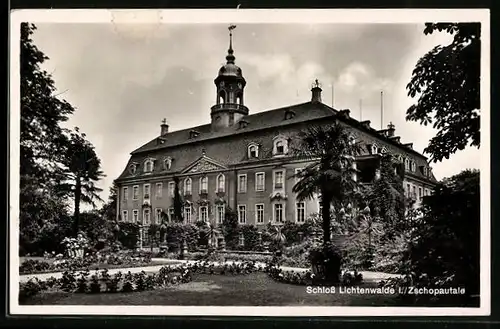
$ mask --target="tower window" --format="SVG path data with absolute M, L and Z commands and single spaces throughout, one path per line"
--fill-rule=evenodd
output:
M 218 98 L 219 104 L 224 104 L 226 100 L 226 94 L 224 90 L 220 90 Z

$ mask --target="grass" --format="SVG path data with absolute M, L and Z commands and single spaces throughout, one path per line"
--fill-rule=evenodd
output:
M 268 277 L 266 273 L 254 273 L 247 275 L 218 275 L 196 274 L 191 282 L 175 286 L 143 292 L 121 293 L 84 294 L 57 292 L 45 292 L 23 303 L 31 305 L 167 305 L 190 306 L 398 306 L 395 296 L 387 295 L 351 295 L 335 293 L 331 294 L 308 294 L 305 286 L 297 286 L 277 282 Z M 376 286 L 375 282 L 366 282 L 363 286 Z

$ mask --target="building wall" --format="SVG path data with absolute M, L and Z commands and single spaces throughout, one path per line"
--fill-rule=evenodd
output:
M 289 159 L 272 156 L 273 140 L 278 136 L 292 138 L 311 123 L 301 123 L 290 126 L 277 127 L 271 130 L 263 130 L 246 134 L 239 134 L 226 138 L 213 139 L 202 142 L 195 142 L 166 149 L 162 149 L 146 154 L 132 156 L 128 164 L 137 163 L 139 168 L 135 174 L 128 174 L 127 169 L 123 172 L 129 176 L 119 181 L 120 191 L 119 214 L 123 214 L 123 210 L 128 210 L 128 220 L 131 221 L 134 208 L 138 210 L 140 222 L 143 217 L 143 192 L 145 183 L 151 184 L 151 220 L 157 207 L 166 212 L 173 206 L 173 199 L 169 194 L 168 187 L 175 173 L 180 179 L 182 192 L 184 179 L 188 177 L 192 178 L 192 195 L 189 199 L 193 205 L 193 221 L 198 220 L 199 187 L 201 173 L 181 173 L 203 155 L 220 163 L 222 167 L 218 170 L 206 173 L 208 180 L 208 193 L 205 197 L 209 202 L 209 215 L 213 218 L 216 199 L 224 200 L 225 204 L 237 212 L 239 205 L 246 205 L 246 224 L 255 224 L 255 204 L 264 204 L 264 225 L 273 217 L 273 204 L 278 201 L 271 201 L 271 195 L 274 191 L 273 184 L 273 172 L 279 168 L 286 171 L 284 193 L 288 198 L 279 202 L 283 203 L 285 220 L 296 221 L 296 199 L 292 189 L 294 182 L 290 177 L 294 174 L 296 168 L 304 167 L 304 163 L 298 163 Z M 351 128 L 356 135 L 357 140 L 364 142 L 363 154 L 370 154 L 370 145 L 375 142 L 380 148 L 386 147 L 387 151 L 398 154 L 415 162 L 415 173 L 408 169 L 404 182 L 405 190 L 409 183 L 410 191 L 406 190 L 407 196 L 413 196 L 413 187 L 418 201 L 419 189 L 422 189 L 422 196 L 432 188 L 433 183 L 418 171 L 423 166 L 427 166 L 425 158 L 414 153 L 403 147 L 398 147 L 357 129 Z M 265 172 L 265 192 L 255 192 L 255 172 Z M 221 196 L 216 194 L 216 178 L 221 173 L 225 174 L 225 193 Z M 240 174 L 247 174 L 247 192 L 237 193 L 237 179 Z M 318 200 L 307 200 L 305 206 L 306 216 L 318 212 Z M 260 145 L 258 159 L 248 159 L 248 146 L 251 142 Z M 149 158 L 155 159 L 154 171 L 148 175 L 143 173 L 144 161 Z M 168 156 L 173 160 L 170 169 L 163 167 L 163 160 Z M 132 200 L 133 185 L 139 186 L 138 200 Z M 158 181 L 162 183 L 161 197 L 155 198 Z M 128 200 L 123 200 L 123 187 L 128 187 Z M 317 122 L 323 124 L 331 124 L 334 119 Z

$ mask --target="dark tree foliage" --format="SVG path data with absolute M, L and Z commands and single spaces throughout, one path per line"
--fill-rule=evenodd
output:
M 293 187 L 293 192 L 297 194 L 297 199 L 302 200 L 313 198 L 317 193 L 321 195 L 323 205 L 322 212 L 323 240 L 324 244 L 330 241 L 330 209 L 329 205 L 333 205 L 336 209 L 340 209 L 354 198 L 358 185 L 353 178 L 355 171 L 352 165 L 354 161 L 354 157 L 360 153 L 360 145 L 354 142 L 349 131 L 340 124 L 336 123 L 329 126 L 311 126 L 300 133 L 297 145 L 293 151 L 295 155 L 303 159 L 307 159 L 312 162 L 292 178 L 299 179 Z
M 398 164 L 393 161 L 393 157 L 388 154 L 381 157 L 380 174 L 380 179 L 376 180 L 369 192 L 370 207 L 372 211 L 372 215 L 378 217 L 384 225 L 385 232 L 388 234 L 386 238 L 392 238 L 395 232 L 400 232 L 404 229 L 405 205 L 405 197 L 402 179 L 395 172 L 395 168 Z
M 479 293 L 480 252 L 480 175 L 478 170 L 465 170 L 459 174 L 444 180 L 434 189 L 433 195 L 424 197 L 423 204 L 423 216 L 415 221 L 412 242 L 405 258 L 411 265 L 411 271 L 416 273 L 417 283 L 425 279 L 420 275 L 425 274 L 430 282 L 424 281 L 424 285 L 440 286 L 465 287 L 467 294 L 473 295 Z
M 21 23 L 20 71 L 21 83 L 20 89 L 21 103 L 20 142 L 20 160 L 21 188 L 27 184 L 35 188 L 47 188 L 54 180 L 54 170 L 63 155 L 60 153 L 61 145 L 65 140 L 64 129 L 60 127 L 60 123 L 67 121 L 69 116 L 74 112 L 74 108 L 67 102 L 58 98 L 54 93 L 56 88 L 50 74 L 39 67 L 49 58 L 35 46 L 31 37 L 36 28 L 33 24 Z
M 118 187 L 115 181 L 113 181 L 113 183 L 111 187 L 110 186 L 108 201 L 104 204 L 100 210 L 100 215 L 102 216 L 104 220 L 112 222 L 115 222 L 117 218 L 117 212 L 116 214 L 117 204 L 117 197 Z
M 239 226 L 237 214 L 236 212 L 229 208 L 225 208 L 225 215 L 222 226 L 222 233 L 224 237 L 227 249 L 234 249 L 238 246 L 239 230 Z
M 427 23 L 423 34 L 431 34 L 436 31 L 444 31 L 454 35 L 452 43 L 445 46 L 437 46 L 420 59 L 413 71 L 411 81 L 407 86 L 408 94 L 413 98 L 419 96 L 418 102 L 408 109 L 406 119 L 425 125 L 432 124 L 438 131 L 436 136 L 431 139 L 424 152 L 430 154 L 431 161 L 437 162 L 448 158 L 458 150 L 462 150 L 469 145 L 480 148 L 480 37 L 481 27 L 480 23 Z
M 182 212 L 183 206 L 183 201 L 180 192 L 179 183 L 179 179 L 178 177 L 174 177 L 174 181 L 175 185 L 174 190 L 173 204 L 174 210 L 174 221 L 178 222 L 182 222 L 183 220 L 183 216 Z
M 78 234 L 79 226 L 80 203 L 84 203 L 89 204 L 95 207 L 96 205 L 95 201 L 102 201 L 98 194 L 103 190 L 95 185 L 104 175 L 101 169 L 101 162 L 96 153 L 93 145 L 85 139 L 86 135 L 79 132 L 79 128 L 75 128 L 75 131 L 71 133 L 62 152 L 64 155 L 63 163 L 64 167 L 60 172 L 62 182 L 57 187 L 59 195 L 70 198 L 74 200 L 74 234 Z

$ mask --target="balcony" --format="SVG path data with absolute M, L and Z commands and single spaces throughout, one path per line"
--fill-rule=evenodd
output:
M 243 105 L 230 103 L 227 103 L 223 104 L 218 104 L 211 107 L 211 112 L 212 114 L 222 110 L 231 110 L 239 112 L 245 114 L 245 115 L 248 114 L 248 110 L 249 111 L 247 107 Z

